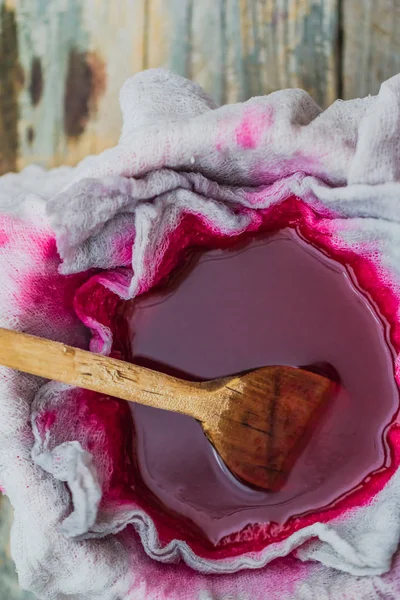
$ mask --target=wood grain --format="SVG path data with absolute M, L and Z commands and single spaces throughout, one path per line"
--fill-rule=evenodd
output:
M 277 492 L 285 482 L 297 458 L 307 442 L 315 424 L 327 402 L 336 392 L 337 384 L 331 380 L 305 370 L 278 366 L 259 369 L 246 375 L 234 378 L 225 384 L 225 390 L 229 396 L 224 409 L 217 422 L 210 425 L 206 422 L 203 427 L 207 435 L 223 460 L 237 478 L 257 488 Z
M 400 71 L 400 0 L 241 0 L 120 0 L 116 3 L 99 0 L 21 0 L 17 3 L 10 0 L 0 0 L 0 64 L 0 173 L 20 168 L 33 162 L 48 166 L 74 164 L 89 153 L 97 153 L 117 142 L 121 124 L 118 96 L 120 87 L 128 76 L 145 68 L 164 66 L 199 82 L 219 103 L 234 102 L 288 87 L 305 88 L 322 107 L 328 106 L 340 95 L 346 98 L 361 97 L 378 92 L 381 82 Z
M 10 5 L 3 3 L 0 7 L 0 129 L 0 173 L 16 169 L 18 154 L 18 136 L 19 114 L 18 96 L 23 85 L 24 75 L 19 61 L 16 12 Z
M 301 87 L 309 91 L 317 102 L 324 106 L 328 105 L 336 98 L 338 86 L 337 77 L 338 0 L 209 0 L 197 2 L 193 0 L 149 0 L 148 25 L 149 29 L 146 66 L 165 66 L 200 83 L 219 103 L 234 102 L 247 99 L 252 96 L 265 94 L 286 87 Z
M 116 143 L 120 134 L 121 120 L 118 97 L 120 88 L 127 77 L 143 68 L 145 0 L 119 0 L 113 3 L 102 0 L 20 0 L 17 13 L 18 27 L 18 55 L 25 74 L 25 86 L 19 97 L 18 169 L 32 162 L 50 167 L 62 164 L 75 164 L 87 154 L 98 153 Z M 40 61 L 43 79 L 43 89 L 39 102 L 33 101 L 30 92 L 33 61 Z M 67 125 L 79 121 L 83 126 L 74 130 Z
M 191 416 L 199 421 L 205 433 L 229 469 L 243 481 L 256 487 L 269 490 L 277 490 L 282 485 L 294 461 L 294 451 L 303 438 L 315 412 L 336 389 L 336 384 L 330 379 L 317 373 L 285 366 L 269 366 L 244 374 L 199 383 L 186 381 L 139 366 L 29 335 L 0 328 L 0 364 L 13 369 L 118 398 Z
M 343 5 L 343 19 L 342 23 L 344 44 L 343 49 L 343 98 L 363 97 L 369 94 L 376 94 L 382 82 L 392 76 L 400 72 L 400 0 L 344 0 Z
M 192 416 L 199 420 L 209 419 L 210 414 L 210 394 L 222 386 L 218 383 L 191 383 L 129 363 L 68 346 L 64 344 L 9 330 L 0 328 L 0 365 L 44 378 L 86 389 L 103 394 L 157 408 L 169 410 Z
M 35 600 L 36 597 L 32 594 L 22 590 L 18 584 L 17 575 L 14 563 L 11 557 L 9 543 L 10 534 L 13 518 L 13 510 L 7 497 L 0 494 L 0 598 L 3 600 Z
M 164 66 L 199 82 L 219 103 L 234 102 L 287 87 L 303 87 L 323 106 L 329 105 L 336 97 L 338 90 L 337 38 L 338 34 L 338 0 L 165 0 L 36 0 L 0 0 L 0 51 L 6 52 L 0 68 L 0 79 L 3 102 L 0 119 L 0 173 L 34 163 L 49 167 L 61 164 L 75 164 L 87 154 L 97 153 L 117 143 L 120 134 L 121 120 L 118 98 L 120 88 L 127 77 L 145 68 Z

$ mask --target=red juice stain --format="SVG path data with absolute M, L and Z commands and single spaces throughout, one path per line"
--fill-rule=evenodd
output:
M 43 438 L 45 437 L 46 433 L 54 424 L 56 420 L 56 413 L 53 411 L 47 411 L 36 418 L 36 425 L 41 436 Z
M 229 249 L 204 251 L 195 249 L 167 284 L 128 303 L 124 314 L 129 332 L 130 351 L 135 363 L 192 380 L 207 380 L 267 365 L 286 365 L 307 367 L 341 380 L 340 390 L 316 425 L 281 491 L 269 493 L 251 489 L 238 482 L 221 463 L 197 422 L 189 417 L 138 405 L 131 405 L 136 431 L 136 458 L 143 483 L 167 510 L 191 520 L 213 544 L 253 523 L 275 523 L 282 526 L 292 517 L 327 507 L 356 487 L 371 473 L 381 469 L 387 462 L 385 430 L 398 407 L 398 391 L 394 376 L 394 354 L 389 342 L 388 325 L 372 302 L 360 289 L 352 272 L 304 240 L 292 228 L 266 235 L 259 235 Z
M 7 245 L 9 241 L 9 236 L 4 231 L 0 231 L 0 247 L 3 247 Z

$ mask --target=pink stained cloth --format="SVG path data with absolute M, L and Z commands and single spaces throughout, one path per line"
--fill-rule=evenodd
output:
M 109 317 L 120 298 L 126 299 L 150 288 L 177 263 L 179 250 L 193 242 L 206 244 L 285 221 L 302 226 L 310 239 L 352 262 L 361 284 L 372 293 L 392 325 L 392 341 L 397 351 L 400 346 L 398 319 L 399 292 L 399 135 L 400 77 L 386 81 L 377 97 L 335 104 L 323 113 L 300 89 L 283 91 L 242 104 L 217 108 L 196 85 L 168 72 L 156 69 L 128 79 L 120 95 L 124 124 L 119 146 L 82 162 L 77 168 L 46 172 L 34 167 L 0 179 L 0 258 L 4 283 L 0 290 L 0 324 L 105 353 L 118 352 Z M 330 511 L 305 517 L 289 536 L 266 535 L 264 528 L 250 528 L 220 552 L 204 552 L 195 542 L 184 539 L 161 522 L 134 495 L 135 484 L 126 468 L 129 433 L 126 405 L 104 397 L 100 403 L 92 394 L 0 369 L 0 481 L 16 510 L 11 545 L 22 585 L 43 598 L 143 599 L 270 598 L 391 598 L 400 594 L 396 554 L 400 533 L 400 446 L 397 422 L 392 425 L 388 438 L 392 460 L 388 470 L 371 479 L 370 484 Z

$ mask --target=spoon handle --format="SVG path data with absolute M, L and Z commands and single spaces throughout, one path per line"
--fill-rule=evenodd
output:
M 0 328 L 0 365 L 20 371 L 129 401 L 184 414 L 203 420 L 209 403 L 211 388 L 208 383 L 193 383 L 126 362 L 68 346 L 62 343 L 52 341 L 23 333 Z

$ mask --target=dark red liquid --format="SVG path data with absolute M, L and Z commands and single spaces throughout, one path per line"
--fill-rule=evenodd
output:
M 303 240 L 293 231 L 287 229 L 273 235 L 258 237 L 235 249 L 194 253 L 189 263 L 165 289 L 142 296 L 130 303 L 125 314 L 130 329 L 131 349 L 136 363 L 193 379 L 210 379 L 266 365 L 303 366 L 327 362 L 335 368 L 341 380 L 341 391 L 318 422 L 306 447 L 296 462 L 283 489 L 275 494 L 257 491 L 240 484 L 222 465 L 196 421 L 188 417 L 137 405 L 131 405 L 137 436 L 136 456 L 144 483 L 168 509 L 189 518 L 200 527 L 213 543 L 251 523 L 284 522 L 290 517 L 327 506 L 362 482 L 370 473 L 382 467 L 386 459 L 384 432 L 398 405 L 398 389 L 394 378 L 393 353 L 387 341 L 387 326 L 370 302 L 359 290 L 351 273 Z

